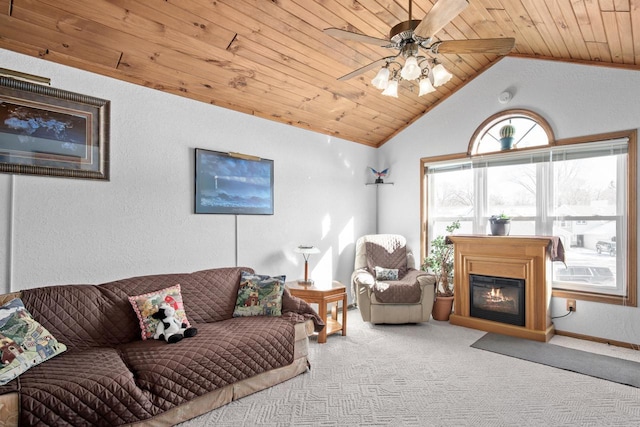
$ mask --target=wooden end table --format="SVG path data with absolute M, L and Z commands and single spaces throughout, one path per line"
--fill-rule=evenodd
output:
M 318 335 L 318 343 L 326 343 L 327 335 L 342 331 L 342 336 L 346 336 L 347 320 L 347 298 L 346 287 L 337 281 L 333 281 L 331 284 L 315 283 L 311 285 L 307 285 L 296 282 L 287 282 L 285 285 L 291 294 L 309 303 L 318 305 L 318 313 L 325 323 L 325 327 Z M 338 320 L 338 303 L 342 301 L 342 318 L 340 323 Z M 328 305 L 333 304 L 331 310 L 331 317 L 328 317 Z

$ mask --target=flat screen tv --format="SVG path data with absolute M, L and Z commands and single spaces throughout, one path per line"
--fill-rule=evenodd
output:
M 274 215 L 274 161 L 251 156 L 200 149 L 195 149 L 195 214 L 202 214 L 267 215 Z

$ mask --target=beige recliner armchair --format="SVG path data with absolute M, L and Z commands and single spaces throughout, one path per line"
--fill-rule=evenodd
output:
M 403 236 L 391 234 L 379 234 L 375 235 L 365 235 L 356 241 L 355 268 L 351 278 L 352 288 L 363 320 L 377 324 L 385 323 L 392 324 L 427 322 L 430 318 L 435 296 L 435 276 L 419 270 L 415 269 L 415 261 L 412 251 L 406 247 L 406 240 Z

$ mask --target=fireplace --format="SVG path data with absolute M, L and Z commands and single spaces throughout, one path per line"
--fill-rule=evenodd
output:
M 544 342 L 549 340 L 555 331 L 548 308 L 551 300 L 551 269 L 550 247 L 553 238 L 544 236 L 508 236 L 452 235 L 448 237 L 454 246 L 454 309 L 449 320 L 452 324 Z M 469 283 L 474 275 L 480 284 L 475 291 Z M 504 281 L 513 284 L 520 282 L 517 286 L 502 287 Z M 495 288 L 500 288 L 501 297 L 497 296 Z M 491 299 L 491 288 L 494 288 L 494 295 Z
M 470 306 L 470 316 L 519 326 L 525 326 L 525 281 L 522 279 L 516 279 L 470 274 L 469 284 Z

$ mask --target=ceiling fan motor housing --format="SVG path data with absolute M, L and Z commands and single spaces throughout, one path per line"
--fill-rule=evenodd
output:
M 391 29 L 389 38 L 396 48 L 400 49 L 402 55 L 405 59 L 411 56 L 418 56 L 418 50 L 419 46 L 425 46 L 430 42 L 430 38 L 426 39 L 419 37 L 414 34 L 414 28 L 422 21 L 418 20 L 412 20 L 408 21 L 405 21 L 398 24 Z
M 419 20 L 408 20 L 400 23 L 391 28 L 389 35 L 389 39 L 394 43 L 400 44 L 409 40 L 415 40 L 414 30 L 421 21 Z

